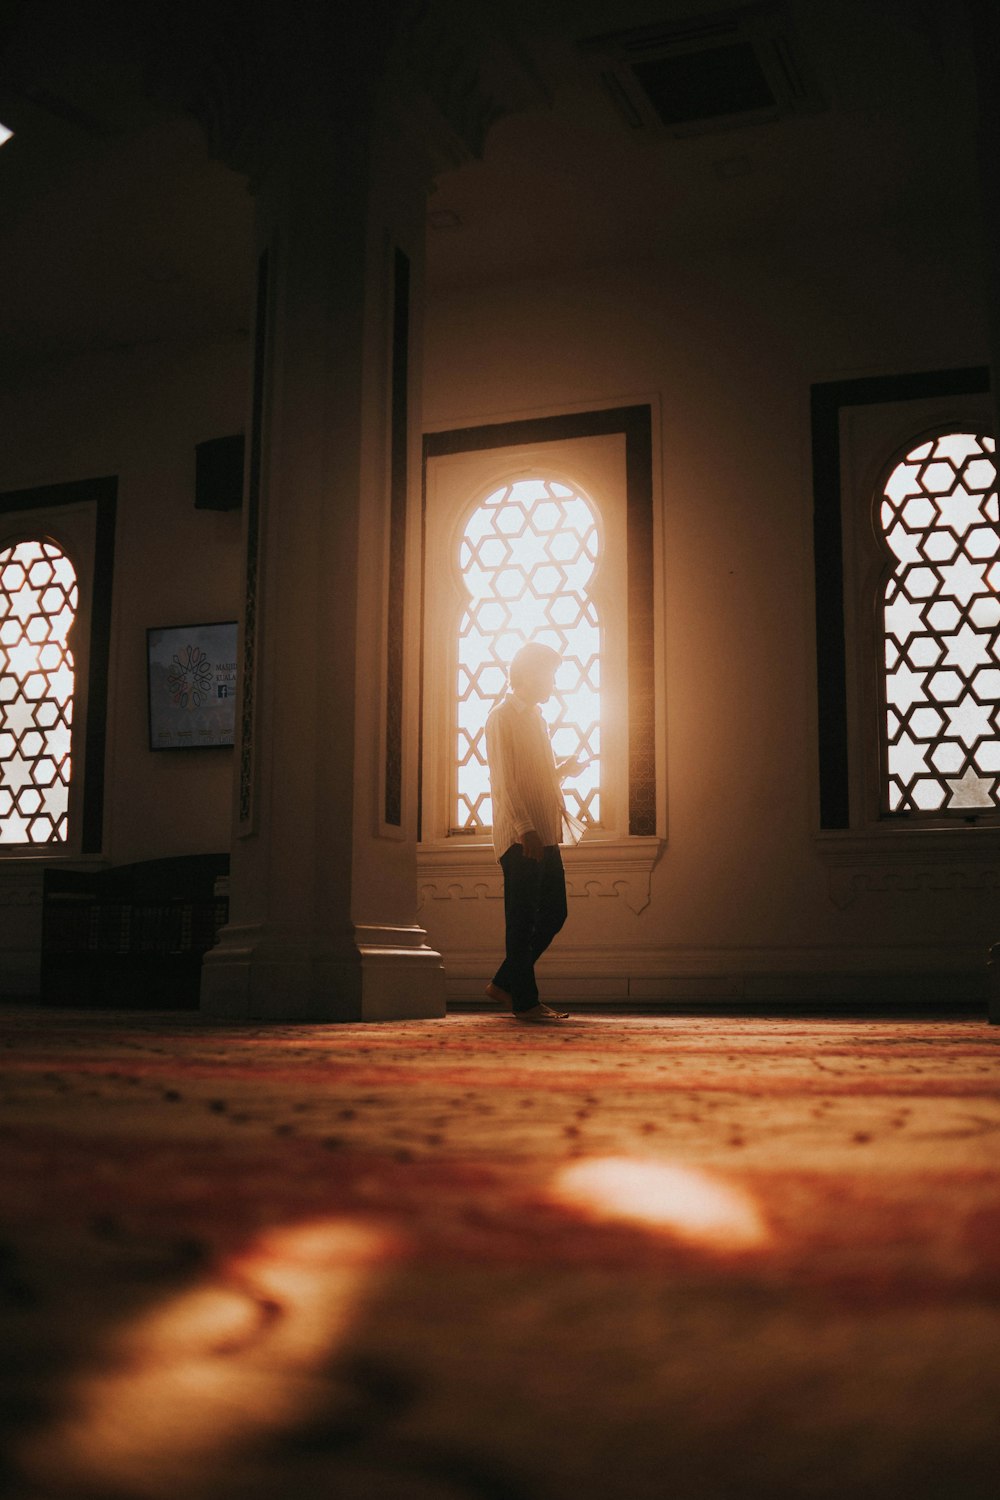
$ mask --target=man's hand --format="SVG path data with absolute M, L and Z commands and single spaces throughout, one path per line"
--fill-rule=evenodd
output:
M 582 773 L 590 763 L 588 757 L 570 756 L 557 762 L 557 774 L 561 780 L 574 777 Z
M 540 838 L 536 831 L 532 829 L 526 832 L 521 838 L 521 845 L 525 857 L 530 860 L 540 862 L 543 857 L 544 847 Z

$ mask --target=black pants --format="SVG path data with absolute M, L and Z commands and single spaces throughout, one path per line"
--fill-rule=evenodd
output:
M 493 984 L 511 994 L 514 1011 L 527 1010 L 539 1002 L 533 965 L 565 923 L 567 912 L 566 886 L 559 846 L 546 846 L 541 861 L 527 859 L 519 842 L 510 846 L 499 860 L 503 871 L 506 930 L 506 957 L 493 979 Z

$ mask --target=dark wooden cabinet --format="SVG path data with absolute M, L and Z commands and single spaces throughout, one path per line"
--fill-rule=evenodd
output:
M 52 1005 L 140 1009 L 195 1008 L 198 1002 L 201 961 L 228 917 L 228 898 L 225 889 L 230 857 L 215 854 L 169 858 L 93 872 L 47 869 L 44 876 L 40 999 Z

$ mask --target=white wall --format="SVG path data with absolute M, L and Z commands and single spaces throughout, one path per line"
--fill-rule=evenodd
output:
M 987 363 L 981 281 L 972 226 L 897 226 L 871 235 L 803 244 L 791 226 L 738 256 L 688 253 L 671 260 L 590 269 L 434 295 L 427 311 L 424 426 L 430 430 L 650 397 L 661 406 L 662 438 L 658 472 L 663 515 L 665 608 L 663 691 L 667 710 L 668 846 L 653 875 L 651 904 L 637 917 L 619 900 L 590 897 L 571 901 L 570 923 L 552 954 L 553 991 L 573 995 L 572 955 L 590 954 L 587 972 L 608 974 L 602 993 L 622 995 L 613 975 L 648 976 L 625 994 L 801 995 L 918 993 L 902 976 L 941 973 L 928 987 L 943 997 L 982 992 L 986 943 L 1000 936 L 1000 912 L 989 889 L 866 890 L 838 906 L 817 843 L 818 805 L 809 387 L 817 381 Z M 500 901 L 428 900 L 421 915 L 449 966 L 450 994 L 477 997 L 503 934 Z

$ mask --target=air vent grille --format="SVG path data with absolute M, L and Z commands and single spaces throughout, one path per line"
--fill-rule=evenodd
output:
M 679 22 L 607 34 L 579 42 L 580 49 L 593 65 L 622 118 L 631 129 L 689 135 L 818 111 L 825 103 L 804 58 L 785 5 L 761 4 Z

